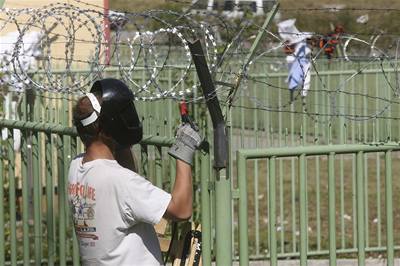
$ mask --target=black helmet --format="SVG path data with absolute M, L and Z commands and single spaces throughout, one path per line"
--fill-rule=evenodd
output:
M 90 92 L 99 95 L 102 99 L 100 115 L 99 116 L 99 125 L 104 132 L 108 134 L 121 146 L 129 146 L 140 142 L 143 136 L 142 125 L 140 121 L 133 102 L 134 96 L 131 90 L 122 81 L 111 78 L 99 80 L 93 84 Z

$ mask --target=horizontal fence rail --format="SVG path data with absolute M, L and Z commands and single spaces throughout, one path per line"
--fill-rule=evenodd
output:
M 337 257 L 343 254 L 357 255 L 359 265 L 365 265 L 367 254 L 383 254 L 389 265 L 393 265 L 395 250 L 400 250 L 400 227 L 393 224 L 394 218 L 400 216 L 400 209 L 395 203 L 400 198 L 396 195 L 400 190 L 397 177 L 392 175 L 398 167 L 394 160 L 398 162 L 400 147 L 398 143 L 388 143 L 383 145 L 364 145 L 360 144 L 312 146 L 260 149 L 238 149 L 237 154 L 237 181 L 233 206 L 237 206 L 238 236 L 237 246 L 240 265 L 249 265 L 249 258 L 260 259 L 268 259 L 272 265 L 277 265 L 278 259 L 300 258 L 300 265 L 307 265 L 307 259 L 312 256 L 329 259 L 330 265 L 336 265 Z M 256 170 L 265 172 L 260 176 Z

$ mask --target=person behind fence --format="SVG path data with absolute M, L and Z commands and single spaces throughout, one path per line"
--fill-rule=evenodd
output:
M 135 172 L 134 161 L 130 148 L 134 144 L 138 143 L 142 138 L 142 127 L 133 102 L 133 94 L 123 82 L 115 79 L 104 79 L 94 82 L 90 92 L 78 100 L 73 112 L 73 120 L 79 135 L 85 146 L 85 152 L 72 160 L 69 171 L 68 182 L 69 203 L 71 208 L 75 231 L 79 241 L 80 258 L 83 265 L 163 265 L 159 243 L 153 225 L 159 222 L 162 217 L 174 220 L 186 220 L 192 215 L 192 179 L 191 166 L 194 154 L 201 141 L 199 133 L 186 124 L 181 125 L 177 131 L 175 142 L 168 152 L 176 159 L 176 180 L 171 194 L 157 187 Z

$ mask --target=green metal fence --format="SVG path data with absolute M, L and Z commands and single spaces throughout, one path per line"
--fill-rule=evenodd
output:
M 390 157 L 394 161 L 398 158 L 397 147 L 388 144 L 399 140 L 400 126 L 398 122 L 400 107 L 394 87 L 396 74 L 390 64 L 371 63 L 360 72 L 360 65 L 350 66 L 331 65 L 318 73 L 313 72 L 311 91 L 303 104 L 300 99 L 288 105 L 289 94 L 285 87 L 286 73 L 268 74 L 268 66 L 258 64 L 250 73 L 258 79 L 244 82 L 232 107 L 227 113 L 230 147 L 230 162 L 221 187 L 221 180 L 214 180 L 212 165 L 212 154 L 196 154 L 194 171 L 195 211 L 194 220 L 202 223 L 203 239 L 203 265 L 209 265 L 216 255 L 227 257 L 221 261 L 229 261 L 231 256 L 245 264 L 251 259 L 301 258 L 304 264 L 305 256 L 332 257 L 334 241 L 337 256 L 353 257 L 365 241 L 365 251 L 376 257 L 388 247 L 397 250 L 399 243 L 399 229 L 394 224 L 393 245 L 389 245 L 386 230 L 391 217 L 383 203 L 392 198 L 393 202 L 400 201 L 399 185 L 393 176 L 393 197 L 384 188 L 388 183 Z M 83 149 L 71 126 L 71 108 L 77 96 L 54 93 L 36 93 L 34 97 L 22 93 L 20 97 L 20 121 L 0 120 L 0 129 L 10 128 L 9 138 L 1 143 L 1 184 L 0 196 L 8 203 L 0 208 L 0 239 L 5 239 L 0 245 L 0 265 L 21 263 L 78 264 L 77 247 L 71 228 L 66 200 L 65 183 L 69 160 Z M 156 184 L 169 190 L 173 183 L 174 163 L 166 154 L 166 148 L 172 141 L 175 127 L 180 123 L 177 102 L 170 100 L 149 102 L 137 102 L 137 109 L 143 121 L 145 135 L 149 136 L 136 151 L 141 166 L 140 173 L 148 177 Z M 203 103 L 190 104 L 191 112 L 208 140 L 212 143 L 212 131 L 210 119 Z M 337 221 L 335 229 L 336 240 L 332 241 L 332 218 L 328 219 L 333 190 L 331 173 L 333 168 L 337 193 L 335 199 Z M 167 86 L 173 83 L 179 67 L 169 66 L 159 77 L 160 84 Z M 20 152 L 13 152 L 12 129 L 22 129 L 23 140 Z M 218 207 L 222 196 L 232 202 L 232 209 L 226 214 Z M 363 214 L 364 222 L 358 219 L 360 197 L 356 196 L 364 186 Z M 232 234 L 222 236 L 216 229 L 227 225 L 232 226 Z M 360 225 L 364 226 L 364 242 L 356 229 Z M 110 69 L 103 75 L 118 77 L 116 70 Z M 400 216 L 398 206 L 393 204 L 393 217 Z M 135 73 L 136 80 L 142 80 L 145 74 L 139 71 Z M 225 241 L 224 245 L 214 243 L 217 236 Z M 76 80 L 88 72 L 76 71 Z M 192 81 L 196 80 L 195 72 L 191 72 Z M 366 146 L 361 143 L 373 143 L 377 146 Z M 359 162 L 359 153 L 363 152 L 363 160 Z M 363 179 L 363 186 L 357 183 L 358 178 Z M 393 173 L 396 173 L 397 164 L 393 164 Z M 265 159 L 255 159 L 253 153 Z M 266 152 L 259 149 L 274 147 Z M 248 227 L 244 227 L 245 217 L 248 221 Z M 244 155 L 249 156 L 243 166 Z M 220 90 L 222 99 L 227 96 Z M 298 193 L 299 188 L 308 193 Z
M 365 257 L 380 254 L 387 258 L 388 265 L 393 265 L 394 251 L 400 249 L 399 227 L 392 222 L 400 215 L 400 209 L 397 204 L 399 187 L 397 177 L 392 175 L 396 168 L 400 149 L 398 143 L 389 143 L 384 145 L 364 145 L 360 144 L 312 146 L 262 149 L 241 149 L 237 151 L 237 183 L 234 187 L 237 210 L 238 232 L 238 252 L 240 265 L 249 265 L 249 258 L 268 258 L 272 265 L 277 265 L 278 258 L 300 258 L 300 265 L 306 265 L 309 257 L 329 257 L 330 265 L 336 265 L 337 256 L 357 254 L 359 265 L 365 265 Z M 344 173 L 340 171 L 343 163 L 349 164 Z M 265 170 L 259 177 L 256 173 L 257 169 Z M 371 168 L 375 168 L 375 172 L 371 174 Z M 372 186 L 369 179 L 374 179 Z M 269 220 L 263 222 L 262 218 Z

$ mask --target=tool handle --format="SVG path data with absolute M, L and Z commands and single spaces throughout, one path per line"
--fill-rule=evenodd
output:
M 188 109 L 187 105 L 185 101 L 181 101 L 179 107 L 180 111 L 181 119 L 183 123 L 188 123 L 195 131 L 199 131 L 199 129 L 198 127 L 193 121 L 189 115 Z

